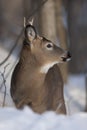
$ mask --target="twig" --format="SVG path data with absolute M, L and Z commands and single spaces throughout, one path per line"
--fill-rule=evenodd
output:
M 9 64 L 8 64 L 4 67 L 4 71 L 2 72 L 0 72 L 0 73 L 2 77 L 5 90 L 4 91 L 4 97 L 2 106 L 4 107 L 5 105 L 6 93 L 7 91 L 6 86 L 6 82 L 5 75 L 6 69 Z M 1 90 L 1 86 L 0 88 Z
M 9 58 L 13 51 L 16 47 L 21 36 L 23 32 L 23 30 L 22 30 L 15 42 L 15 43 L 10 51 L 8 55 L 0 64 L 1 67 Z
M 5 76 L 5 79 L 7 79 L 10 74 L 10 73 L 13 69 L 15 66 L 17 62 L 17 59 L 13 64 L 9 71 L 8 72 Z M 2 88 L 4 82 L 2 81 L 0 89 Z

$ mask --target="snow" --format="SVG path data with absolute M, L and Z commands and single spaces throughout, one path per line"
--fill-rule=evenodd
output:
M 72 114 L 77 113 L 81 111 L 84 111 L 85 110 L 86 100 L 86 95 L 85 80 L 85 76 L 83 75 L 72 75 L 70 76 L 69 77 L 68 82 L 65 86 L 64 88 L 65 90 L 64 91 L 66 103 L 68 114 Z
M 35 113 L 34 113 L 28 108 L 26 107 L 24 110 L 20 111 L 13 108 L 0 108 L 0 130 L 16 130 L 14 129 L 21 130 L 65 130 L 63 129 L 68 130 L 87 130 L 87 114 L 85 113 L 76 114 L 71 116 L 57 115 L 53 112 L 48 112 L 41 114 L 43 115 L 39 115 Z

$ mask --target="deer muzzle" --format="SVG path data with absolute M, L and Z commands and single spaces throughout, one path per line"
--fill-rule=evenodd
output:
M 65 52 L 67 53 L 63 53 L 65 54 L 61 56 L 62 61 L 65 62 L 69 61 L 71 59 L 71 55 L 70 52 Z

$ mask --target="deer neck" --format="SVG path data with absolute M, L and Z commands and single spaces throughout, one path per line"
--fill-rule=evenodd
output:
M 41 73 L 41 71 L 40 71 L 42 66 L 37 60 L 34 56 L 34 54 L 33 56 L 29 50 L 28 51 L 26 56 L 26 54 L 24 48 L 21 54 L 21 57 L 19 62 L 21 63 L 21 68 L 24 69 L 24 73 L 27 74 L 25 76 L 27 77 L 29 82 L 31 83 L 32 81 L 32 84 L 35 84 L 35 86 L 42 86 L 40 85 L 44 84 L 46 76 L 46 73 Z M 28 74 L 28 78 L 27 76 Z

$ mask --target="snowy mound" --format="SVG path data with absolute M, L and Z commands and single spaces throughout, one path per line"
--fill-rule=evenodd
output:
M 87 115 L 86 113 L 82 113 L 76 114 L 72 116 L 57 115 L 53 112 L 47 112 L 41 115 L 39 115 L 33 112 L 28 108 L 26 107 L 25 109 L 20 111 L 15 109 L 16 108 L 0 108 L 0 130 L 87 130 Z

